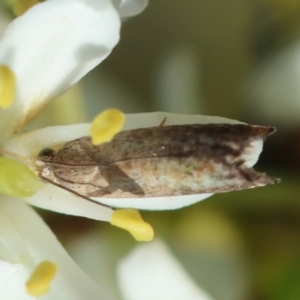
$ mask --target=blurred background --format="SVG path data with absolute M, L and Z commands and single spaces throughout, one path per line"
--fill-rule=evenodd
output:
M 268 139 L 256 169 L 282 179 L 282 184 L 256 189 L 215 195 L 207 200 L 181 210 L 168 212 L 142 212 L 144 219 L 153 225 L 156 235 L 164 239 L 197 284 L 218 300 L 291 300 L 300 299 L 300 187 L 299 183 L 300 159 L 300 0 L 235 0 L 219 1 L 197 0 L 162 0 L 158 1 L 150 0 L 149 6 L 142 14 L 123 23 L 120 42 L 109 57 L 63 97 L 64 101 L 53 101 L 49 107 L 30 127 L 88 122 L 99 112 L 110 107 L 118 108 L 127 113 L 153 111 L 162 111 L 193 114 L 217 115 L 254 124 L 277 126 L 278 132 Z M 104 223 L 40 211 L 45 220 L 79 265 L 96 280 L 116 295 L 115 268 L 117 263 L 136 243 L 129 234 Z M 11 6 L 6 4 L 2 9 L 4 15 L 1 20 L 12 18 Z

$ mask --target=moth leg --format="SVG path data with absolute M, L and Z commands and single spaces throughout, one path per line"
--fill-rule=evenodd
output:
M 112 207 L 98 202 L 89 198 L 66 187 L 52 181 L 45 177 L 40 175 L 40 178 L 51 184 L 63 189 L 73 194 L 90 202 L 103 206 L 110 208 L 112 208 Z
M 167 117 L 164 117 L 164 118 L 158 127 L 163 127 L 167 119 Z

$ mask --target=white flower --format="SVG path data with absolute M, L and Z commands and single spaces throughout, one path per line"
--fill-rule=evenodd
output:
M 30 133 L 12 138 L 13 134 L 27 124 L 49 100 L 63 92 L 76 82 L 89 71 L 106 58 L 119 40 L 120 18 L 126 10 L 126 16 L 133 15 L 141 10 L 136 7 L 145 6 L 145 1 L 124 1 L 113 4 L 118 8 L 117 12 L 110 0 L 90 0 L 86 1 L 76 0 L 67 0 L 62 2 L 57 0 L 51 0 L 35 6 L 11 23 L 5 32 L 0 43 L 0 63 L 9 67 L 17 77 L 16 96 L 12 105 L 7 109 L 0 112 L 0 128 L 1 132 L 0 141 L 0 147 L 18 155 L 25 154 L 17 148 L 29 147 L 35 157 L 43 149 L 42 140 L 47 140 L 48 145 L 54 145 L 56 140 L 63 142 L 74 138 L 85 130 L 80 127 L 72 133 L 73 127 L 68 128 L 62 132 L 48 128 L 40 131 L 42 137 L 40 142 L 34 140 L 35 133 Z M 109 221 L 113 212 L 111 209 L 83 200 L 53 186 L 48 185 L 37 192 L 28 202 L 43 208 L 74 215 L 79 215 L 99 220 Z
M 72 260 L 57 240 L 53 234 L 31 207 L 19 200 L 10 197 L 2 196 L 0 200 L 0 226 L 1 230 L 0 241 L 0 253 L 1 257 L 0 264 L 0 288 L 1 299 L 10 300 L 23 300 L 36 299 L 27 293 L 25 284 L 29 278 L 32 272 L 40 262 L 47 260 L 58 266 L 57 274 L 52 282 L 50 292 L 42 299 L 51 299 L 60 300 L 70 299 L 79 300 L 86 299 L 90 300 L 97 299 L 111 299 L 108 295 L 81 270 Z
M 5 65 L 16 76 L 16 92 L 13 104 L 7 109 L 0 112 L 0 139 L 1 151 L 28 159 L 35 158 L 40 150 L 87 135 L 91 124 L 43 128 L 32 132 L 16 135 L 40 110 L 48 101 L 65 91 L 108 56 L 119 39 L 120 18 L 129 17 L 141 11 L 147 3 L 143 0 L 114 1 L 106 0 L 49 0 L 33 7 L 10 24 L 0 42 L 0 65 Z M 74 265 L 49 233 L 47 228 L 43 228 L 32 210 L 19 200 L 9 197 L 1 197 L 0 202 L 2 210 L 0 244 L 0 273 L 15 277 L 17 286 L 21 286 L 40 262 L 47 260 L 58 267 L 58 273 L 54 279 L 52 292 L 46 296 L 52 299 L 98 299 L 101 292 Z M 29 203 L 39 207 L 63 213 L 87 217 L 98 220 L 111 221 L 115 213 L 111 208 L 85 200 L 51 184 L 44 184 L 34 195 L 24 199 Z M 128 115 L 124 129 L 129 129 L 156 126 L 167 116 L 167 124 L 218 123 L 235 123 L 235 121 L 212 117 L 174 115 L 161 113 Z M 173 197 L 172 202 L 167 196 L 150 199 L 114 199 L 109 205 L 128 207 L 138 207 L 146 209 L 173 209 L 194 203 L 207 197 L 212 194 L 204 194 L 179 197 Z M 30 173 L 15 172 L 16 179 L 4 174 L 2 169 L 1 179 L 5 179 L 0 188 L 4 189 L 15 179 L 16 191 L 20 191 L 23 199 L 22 192 L 27 191 L 27 185 L 31 186 Z M 256 162 L 262 147 L 262 139 L 251 142 L 251 153 L 244 153 L 245 164 L 250 167 Z M 143 230 L 147 238 L 154 236 L 150 228 L 142 225 L 137 214 L 130 211 L 129 225 L 137 228 L 138 234 Z M 6 284 L 8 300 L 11 294 L 12 299 L 27 299 L 26 291 L 19 289 L 20 295 L 16 295 Z M 18 196 L 14 189 L 8 190 L 14 196 Z M 9 94 L 13 90 L 8 88 Z M 66 286 L 73 286 L 69 290 Z M 9 81 L 14 82 L 10 76 Z M 8 167 L 7 172 L 11 171 Z
M 0 42 L 1 83 L 0 89 L 1 95 L 0 107 L 8 106 L 4 96 L 8 94 L 13 96 L 14 78 L 16 79 L 16 90 L 12 105 L 8 108 L 0 111 L 0 143 L 2 151 L 8 146 L 8 141 L 30 121 L 45 105 L 48 101 L 65 91 L 108 56 L 119 39 L 120 21 L 124 10 L 127 17 L 141 11 L 134 6 L 140 6 L 139 1 L 122 1 L 122 5 L 106 0 L 50 0 L 34 6 L 23 15 L 12 22 L 4 33 Z M 52 265 L 58 265 L 58 272 L 54 278 L 51 293 L 47 294 L 43 299 L 103 299 L 110 299 L 107 295 L 83 273 L 65 252 L 53 235 L 32 209 L 21 200 L 6 196 L 1 196 L 0 200 L 1 214 L 0 226 L 1 230 L 0 241 L 0 252 L 1 298 L 8 300 L 33 299 L 26 291 L 25 283 L 41 261 L 50 260 Z M 85 201 L 80 201 L 86 204 L 76 209 L 75 216 L 81 209 L 84 215 L 89 215 L 93 210 L 96 219 L 107 219 L 113 211 L 94 204 L 92 209 Z M 68 213 L 67 209 L 76 204 L 76 197 L 71 197 L 66 193 L 62 193 L 61 200 L 65 197 L 64 212 Z M 1 166 L 1 188 L 6 189 L 7 172 L 12 171 Z M 32 179 L 30 173 L 19 174 L 15 172 L 15 176 L 23 176 L 24 182 Z M 26 188 L 21 181 L 16 180 L 15 187 L 26 192 Z M 47 187 L 44 195 L 51 197 L 51 187 Z M 23 144 L 30 145 L 31 141 L 25 139 Z M 40 284 L 33 283 L 33 288 L 39 288 Z M 46 278 L 46 287 L 50 278 Z M 85 209 L 90 212 L 85 214 Z
M 10 67 L 17 79 L 16 99 L 10 108 L 1 112 L 1 122 L 0 126 L 1 134 L 0 143 L 4 142 L 17 130 L 25 125 L 48 101 L 66 90 L 107 57 L 119 39 L 120 19 L 118 14 L 109 0 L 93 1 L 65 0 L 67 1 L 50 0 L 35 6 L 10 24 L 3 36 L 0 45 L 0 62 Z

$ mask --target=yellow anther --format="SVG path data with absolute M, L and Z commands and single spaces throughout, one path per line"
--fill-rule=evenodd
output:
M 15 91 L 16 79 L 14 74 L 11 70 L 10 68 L 5 65 L 0 65 L 0 108 L 4 109 L 9 107 L 12 103 L 14 99 L 15 95 Z
M 146 223 L 142 218 L 139 212 L 133 209 L 125 209 L 123 210 L 116 210 L 112 215 L 110 222 L 113 225 L 129 231 L 134 238 L 138 241 L 150 241 L 154 238 L 154 233 L 153 229 L 150 224 Z
M 101 113 L 93 120 L 90 132 L 92 139 L 92 143 L 95 145 L 99 145 L 99 144 L 111 141 L 114 136 L 121 130 L 123 126 L 125 121 L 125 117 L 123 113 L 116 109 L 107 109 Z
M 16 161 L 6 157 L 0 156 L 0 193 L 14 197 L 24 198 L 32 196 L 40 187 L 41 189 L 42 184 L 37 175 L 26 166 Z
M 49 261 L 44 261 L 39 264 L 33 272 L 30 278 L 27 282 L 26 285 L 28 294 L 29 294 L 36 297 L 46 293 L 49 291 L 51 282 L 52 282 L 57 272 L 57 265 Z

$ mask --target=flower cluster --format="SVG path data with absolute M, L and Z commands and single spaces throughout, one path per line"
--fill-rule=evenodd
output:
M 112 1 L 108 0 L 50 0 L 35 5 L 9 25 L 0 41 L 0 136 L 1 153 L 0 160 L 0 191 L 3 195 L 0 199 L 0 229 L 0 271 L 2 279 L 0 286 L 2 299 L 31 299 L 48 292 L 51 285 L 50 299 L 109 299 L 105 292 L 87 277 L 70 258 L 44 223 L 28 204 L 57 212 L 110 222 L 114 225 L 127 229 L 138 240 L 152 240 L 153 231 L 150 225 L 144 222 L 137 211 L 131 209 L 125 210 L 115 210 L 105 205 L 85 200 L 55 185 L 42 182 L 35 172 L 35 160 L 41 149 L 57 146 L 90 134 L 91 124 L 84 124 L 50 127 L 19 134 L 50 100 L 66 91 L 107 57 L 118 42 L 121 20 L 132 16 L 142 11 L 147 4 L 145 0 Z M 239 122 L 217 117 L 191 116 L 160 113 L 127 115 L 123 129 L 145 128 L 157 126 L 167 117 L 166 125 L 221 123 L 239 123 Z M 174 209 L 189 205 L 209 197 L 211 193 L 178 196 L 170 201 L 170 197 L 156 197 L 152 199 L 114 199 L 113 206 L 120 207 L 152 209 Z M 123 115 L 118 112 L 107 111 L 94 120 L 91 136 L 96 143 L 108 141 L 120 130 L 123 124 Z M 250 153 L 246 153 L 246 164 L 250 167 L 255 164 L 262 149 L 262 138 L 252 144 Z M 198 299 L 209 299 L 205 296 L 201 298 L 198 294 Z

